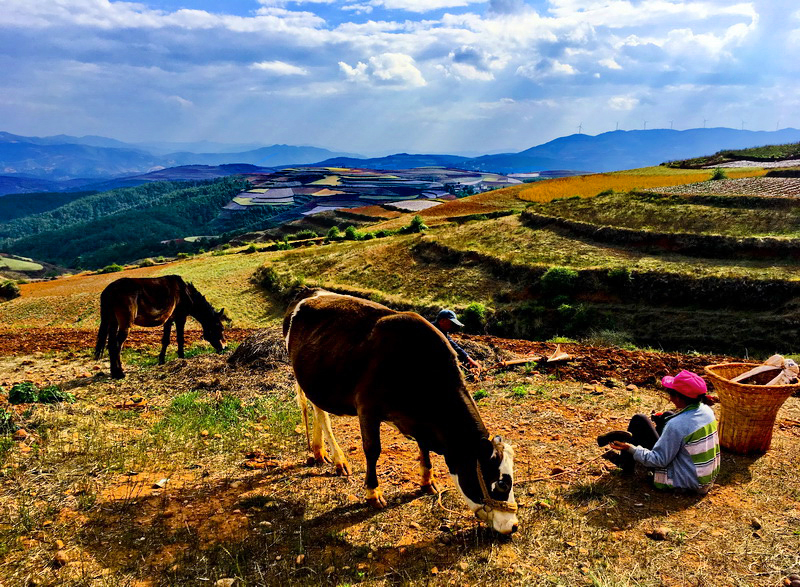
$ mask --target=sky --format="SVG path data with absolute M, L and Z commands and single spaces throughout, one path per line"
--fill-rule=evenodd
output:
M 469 154 L 515 152 L 573 133 L 598 134 L 616 129 L 726 127 L 760 131 L 800 126 L 800 10 L 796 0 L 721 1 L 665 0 L 159 0 L 136 2 L 100 0 L 0 0 L 0 130 L 23 135 L 101 135 L 129 142 L 176 141 L 308 145 L 371 156 L 399 152 Z

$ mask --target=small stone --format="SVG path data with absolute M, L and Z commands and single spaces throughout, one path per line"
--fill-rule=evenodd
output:
M 12 439 L 15 441 L 24 441 L 29 435 L 29 434 L 25 429 L 21 428 L 20 428 L 12 435 Z
M 58 567 L 62 567 L 66 565 L 70 560 L 68 553 L 64 549 L 60 549 L 55 553 L 53 561 L 54 565 Z
M 332 574 L 336 571 L 336 567 L 334 566 L 328 566 L 324 571 L 324 573 L 328 575 Z
M 467 571 L 469 567 L 469 565 L 467 562 L 463 562 L 463 561 L 459 563 L 458 566 L 462 571 Z
M 201 437 L 208 437 L 209 435 L 209 431 L 204 429 L 204 430 L 201 431 L 200 434 Z
M 559 466 L 556 466 L 551 469 L 550 475 L 557 475 L 566 472 L 566 469 L 563 468 Z
M 637 386 L 633 384 L 629 384 L 626 386 L 626 390 L 631 392 L 638 391 L 638 386 Z
M 259 522 L 259 526 L 262 527 L 266 528 L 270 528 L 272 527 L 272 523 L 269 521 L 264 520 L 264 521 Z
M 243 482 L 238 480 L 230 483 L 230 488 L 235 489 L 241 487 L 243 484 Z
M 667 540 L 669 536 L 670 530 L 665 527 L 658 527 L 651 531 L 646 533 L 647 537 L 653 540 L 660 541 Z
M 162 489 L 165 487 L 169 480 L 168 478 L 163 478 L 155 482 L 152 486 L 152 488 L 157 489 Z
M 297 566 L 300 566 L 304 564 L 306 559 L 306 555 L 305 554 L 301 554 L 296 557 L 296 558 L 295 562 Z
M 213 436 L 213 438 L 217 439 L 221 439 L 222 437 L 223 436 L 219 433 L 215 433 Z
M 217 580 L 215 583 L 215 587 L 231 587 L 235 584 L 236 578 L 224 578 Z
M 430 573 L 433 575 L 438 575 L 439 571 L 437 567 L 435 566 L 431 568 Z

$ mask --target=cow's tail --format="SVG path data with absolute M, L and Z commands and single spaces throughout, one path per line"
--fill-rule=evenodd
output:
M 101 295 L 101 319 L 96 342 L 94 354 L 94 360 L 100 360 L 105 349 L 108 337 L 110 323 L 113 317 L 113 312 L 104 301 Z
M 300 409 L 305 429 L 308 449 L 312 450 L 311 446 L 308 413 L 308 401 L 304 393 L 299 384 L 296 384 L 296 392 L 297 402 Z

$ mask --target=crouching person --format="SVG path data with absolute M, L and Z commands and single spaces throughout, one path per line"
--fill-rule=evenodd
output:
M 720 464 L 720 450 L 715 415 L 709 406 L 713 403 L 707 396 L 707 383 L 697 374 L 684 370 L 674 376 L 663 377 L 662 382 L 676 411 L 648 417 L 637 413 L 631 420 L 627 432 L 615 431 L 598 437 L 598 445 L 609 444 L 611 448 L 622 452 L 608 455 L 609 460 L 621 466 L 624 472 L 632 473 L 636 461 L 652 470 L 654 487 L 661 489 L 676 489 L 704 494 L 709 491 L 718 473 Z

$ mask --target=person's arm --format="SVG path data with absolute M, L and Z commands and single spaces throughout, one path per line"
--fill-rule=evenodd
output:
M 472 367 L 478 368 L 481 366 L 469 356 L 467 352 L 450 337 L 449 334 L 446 334 L 446 338 L 456 353 L 458 358 L 461 362 L 466 364 Z
M 632 454 L 636 461 L 648 467 L 657 468 L 665 468 L 674 460 L 683 445 L 682 441 L 682 437 L 676 428 L 668 426 L 664 428 L 664 432 L 651 451 L 641 446 L 636 446 L 623 442 L 612 442 L 610 447 L 619 450 L 624 450 Z

